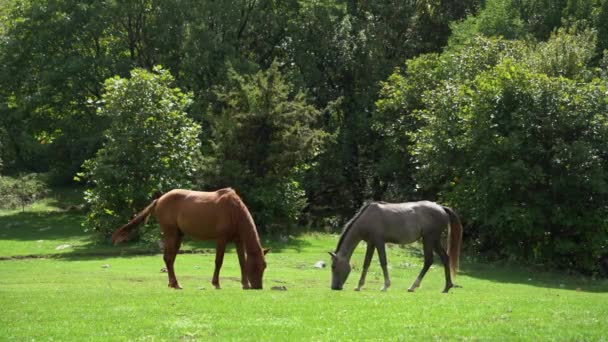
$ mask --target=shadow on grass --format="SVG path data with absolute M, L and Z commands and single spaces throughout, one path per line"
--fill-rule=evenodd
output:
M 287 250 L 293 250 L 299 253 L 312 245 L 310 242 L 300 237 L 294 236 L 285 237 L 277 236 L 269 236 L 264 238 L 262 244 L 264 248 L 270 248 L 271 253 L 279 253 L 283 252 Z
M 30 212 L 26 211 L 7 215 L 0 216 L 0 239 L 6 239 L 26 241 L 37 240 L 59 240 L 69 238 L 80 237 L 88 235 L 83 229 L 80 224 L 84 218 L 84 214 L 78 213 L 71 211 L 37 212 Z
M 537 287 L 558 289 L 578 291 L 600 293 L 604 293 L 608 292 L 608 279 L 602 278 L 595 279 L 591 277 L 583 275 L 569 274 L 565 271 L 548 269 L 535 266 L 517 265 L 501 262 L 487 263 L 476 261 L 473 262 L 469 261 L 463 263 L 458 273 L 469 277 L 491 281 L 491 282 L 517 284 Z M 458 277 L 455 282 L 458 283 Z
M 117 256 L 125 257 L 143 255 L 152 255 L 162 253 L 160 246 L 156 244 L 128 243 L 115 246 L 108 241 L 102 239 L 93 232 L 85 232 L 81 224 L 85 217 L 84 213 L 75 210 L 69 211 L 54 211 L 38 212 L 34 211 L 16 212 L 0 216 L 0 240 L 12 240 L 16 245 L 21 242 L 54 241 L 58 245 L 64 244 L 69 241 L 77 240 L 77 244 L 71 243 L 70 249 L 56 252 L 50 251 L 39 254 L 23 253 L 15 256 L 9 255 L 0 255 L 0 260 L 44 257 L 49 258 L 74 259 L 78 260 Z M 287 249 L 299 251 L 309 246 L 309 242 L 297 237 L 281 238 L 263 238 L 263 248 L 271 248 L 272 253 L 279 253 Z M 196 253 L 202 254 L 211 253 L 215 254 L 215 241 L 193 241 L 186 236 L 180 250 L 181 254 Z M 227 247 L 227 253 L 235 253 L 235 246 L 231 242 Z
M 595 278 L 579 274 L 575 274 L 564 271 L 534 266 L 504 262 L 484 262 L 467 256 L 465 251 L 461 252 L 460 268 L 457 273 L 454 283 L 467 288 L 466 280 L 460 277 L 464 276 L 503 284 L 516 284 L 544 288 L 599 293 L 608 293 L 608 278 Z M 396 269 L 400 268 L 417 271 L 422 268 L 423 260 L 422 246 L 419 241 L 408 245 L 400 245 L 388 244 L 387 248 L 390 252 L 405 255 L 414 259 L 415 266 L 402 267 L 393 261 L 391 266 Z M 434 265 L 435 272 L 444 268 L 438 256 L 434 253 Z

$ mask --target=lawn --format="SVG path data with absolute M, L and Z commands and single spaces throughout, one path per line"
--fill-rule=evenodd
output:
M 442 295 L 444 273 L 437 264 L 429 272 L 417 293 L 405 292 L 420 270 L 422 259 L 417 249 L 392 246 L 388 248 L 389 268 L 393 286 L 386 292 L 379 292 L 382 282 L 381 270 L 375 258 L 365 288 L 360 292 L 351 291 L 357 282 L 365 249 L 363 244 L 356 250 L 352 261 L 355 267 L 343 291 L 330 291 L 330 269 L 313 267 L 318 260 L 329 261 L 328 251 L 335 247 L 337 235 L 311 233 L 287 239 L 263 241 L 273 249 L 267 257 L 264 291 L 244 291 L 240 289 L 238 264 L 233 249 L 226 256 L 221 274 L 222 290 L 214 290 L 210 283 L 214 260 L 213 250 L 197 248 L 208 246 L 189 243 L 186 249 L 203 251 L 178 255 L 176 263 L 177 276 L 185 290 L 168 290 L 166 273 L 162 273 L 163 262 L 161 254 L 142 254 L 138 246 L 112 246 L 101 242 L 80 228 L 81 212 L 66 210 L 55 203 L 50 202 L 27 210 L 0 213 L 0 304 L 4 311 L 0 319 L 0 340 L 265 340 L 560 340 L 584 340 L 599 341 L 608 339 L 608 281 L 515 266 L 480 263 L 465 257 L 456 282 L 462 286 Z M 270 290 L 274 286 L 285 286 L 287 291 Z

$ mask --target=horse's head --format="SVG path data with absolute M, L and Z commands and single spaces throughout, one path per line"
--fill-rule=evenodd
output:
M 331 286 L 332 290 L 342 290 L 344 284 L 351 270 L 351 267 L 348 259 L 333 252 L 329 252 L 332 258 L 332 279 Z
M 263 289 L 263 274 L 265 270 L 267 265 L 265 261 L 264 256 L 270 249 L 264 249 L 262 254 L 260 258 L 252 257 L 247 257 L 245 267 L 246 273 L 251 289 Z

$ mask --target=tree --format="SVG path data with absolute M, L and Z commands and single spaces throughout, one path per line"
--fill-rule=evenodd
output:
M 98 2 L 36 1 L 21 1 L 12 6 L 7 16 L 0 47 L 0 112 L 0 124 L 7 128 L 7 146 L 15 157 L 10 166 L 14 169 L 41 172 L 53 170 L 56 180 L 64 182 L 71 179 L 84 160 L 92 155 L 99 146 L 100 134 L 105 122 L 96 118 L 94 109 L 85 102 L 89 98 L 98 99 L 103 80 L 110 76 L 112 61 L 120 58 L 110 56 L 104 36 L 108 18 L 105 4 Z
M 316 1 L 301 3 L 300 12 L 290 22 L 286 47 L 287 63 L 297 69 L 298 83 L 308 90 L 317 107 L 323 110 L 323 129 L 332 136 L 331 142 L 320 156 L 316 167 L 307 172 L 307 192 L 317 208 L 329 208 L 333 215 L 348 217 L 366 200 L 371 198 L 382 199 L 395 176 L 383 167 L 378 167 L 379 145 L 375 143 L 381 138 L 372 127 L 372 117 L 380 83 L 406 58 L 415 56 L 421 52 L 438 51 L 447 39 L 449 31 L 448 24 L 449 20 L 460 18 L 473 9 L 478 1 L 434 1 L 428 6 L 417 6 L 423 1 L 409 2 L 379 1 Z M 425 10 L 432 7 L 432 13 Z
M 463 44 L 477 35 L 482 35 L 488 37 L 502 37 L 506 39 L 518 39 L 523 38 L 526 33 L 524 29 L 524 25 L 520 17 L 520 13 L 517 9 L 513 0 L 491 0 L 486 2 L 484 8 L 474 15 L 470 15 L 464 20 L 460 22 L 456 22 L 451 25 L 452 30 L 452 34 L 449 39 L 451 45 Z
M 467 236 L 471 245 L 484 254 L 550 264 L 590 272 L 597 271 L 597 258 L 601 256 L 608 233 L 606 224 L 608 197 L 607 154 L 602 146 L 608 141 L 604 92 L 607 87 L 599 80 L 602 74 L 587 66 L 595 50 L 594 35 L 588 31 L 568 33 L 564 30 L 556 32 L 548 42 L 539 44 L 476 37 L 471 44 L 450 46 L 443 54 L 424 55 L 408 61 L 403 71 L 397 70 L 383 85 L 382 98 L 378 101 L 374 126 L 392 149 L 382 157 L 395 173 L 413 170 L 417 197 L 433 198 L 457 208 L 468 221 Z
M 209 184 L 217 186 L 233 186 L 242 194 L 251 210 L 257 223 L 268 229 L 296 223 L 306 204 L 305 194 L 301 183 L 303 171 L 311 166 L 312 158 L 318 154 L 323 134 L 315 126 L 319 119 L 319 112 L 307 102 L 304 93 L 295 91 L 279 71 L 279 64 L 274 62 L 269 69 L 251 76 L 242 76 L 233 71 L 228 85 L 217 89 L 216 94 L 220 102 L 219 110 L 208 112 L 207 119 L 211 125 L 210 143 L 212 160 L 206 161 Z
M 91 228 L 106 235 L 121 224 L 126 222 L 132 214 L 142 209 L 157 192 L 165 192 L 174 188 L 187 188 L 191 186 L 200 157 L 200 142 L 198 137 L 200 126 L 187 117 L 186 110 L 192 100 L 192 95 L 182 93 L 180 89 L 170 87 L 174 80 L 169 72 L 159 67 L 155 67 L 152 73 L 142 69 L 133 70 L 129 79 L 121 78 L 117 76 L 106 80 L 102 97 L 98 109 L 98 115 L 111 123 L 105 134 L 105 143 L 95 156 L 84 163 L 84 174 L 90 185 L 84 195 L 91 209 L 84 223 L 86 227 Z
M 506 59 L 495 67 L 481 74 L 472 83 L 440 87 L 427 98 L 423 116 L 428 124 L 419 131 L 416 153 L 420 169 L 418 179 L 422 187 L 439 187 L 439 197 L 458 208 L 471 222 L 469 234 L 481 252 L 538 262 L 590 272 L 597 271 L 597 260 L 605 247 L 608 231 L 606 224 L 608 197 L 608 156 L 602 146 L 608 141 L 608 129 L 604 96 L 606 87 L 597 81 L 585 85 L 563 78 L 554 78 L 530 72 L 527 66 Z
M 460 85 L 470 82 L 481 73 L 492 68 L 506 58 L 521 58 L 527 48 L 519 42 L 479 37 L 475 37 L 469 45 L 451 47 L 441 54 L 427 54 L 408 60 L 403 68 L 397 70 L 383 83 L 372 119 L 372 127 L 379 138 L 375 141 L 377 160 L 376 166 L 388 191 L 384 196 L 392 200 L 421 198 L 428 199 L 437 198 L 440 184 L 444 182 L 442 175 L 447 175 L 452 159 L 459 157 L 449 153 L 444 149 L 432 149 L 437 144 L 454 143 L 454 137 L 435 134 L 437 141 L 431 141 L 432 145 L 424 156 L 434 163 L 435 169 L 416 173 L 416 169 L 425 164 L 415 152 L 415 146 L 420 136 L 417 132 L 437 118 L 421 115 L 425 108 L 437 97 L 434 93 L 437 89 L 455 89 Z M 426 182 L 426 187 L 418 188 L 422 178 L 432 177 L 432 181 Z M 441 128 L 441 132 L 452 133 L 451 129 L 447 126 Z M 459 94 L 453 93 L 454 98 L 458 98 Z M 450 120 L 443 123 L 451 126 Z M 449 107 L 454 103 L 444 103 Z
M 555 77 L 566 77 L 572 79 L 579 79 L 583 81 L 595 76 L 593 71 L 590 67 L 590 62 L 596 53 L 595 49 L 596 45 L 596 31 L 588 30 L 581 31 L 560 29 L 551 35 L 547 42 L 540 42 L 535 52 L 530 54 L 527 63 L 531 65 L 534 70 Z

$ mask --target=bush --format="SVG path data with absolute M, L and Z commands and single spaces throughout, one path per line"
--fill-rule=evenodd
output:
M 493 251 L 497 255 L 589 272 L 598 272 L 598 259 L 608 246 L 608 155 L 605 148 L 608 137 L 608 120 L 605 100 L 606 86 L 598 82 L 584 84 L 563 78 L 554 78 L 530 72 L 525 65 L 506 60 L 501 64 L 477 77 L 472 84 L 438 89 L 426 102 L 427 108 L 424 115 L 428 122 L 419 135 L 417 154 L 420 165 L 419 179 L 425 187 L 442 183 L 440 198 L 458 208 L 476 229 L 469 231 L 481 252 Z
M 583 80 L 592 78 L 593 74 L 588 68 L 589 63 L 595 55 L 595 49 L 597 37 L 596 31 L 588 30 L 581 31 L 560 29 L 556 32 L 552 33 L 548 41 L 540 43 L 536 51 L 529 56 L 527 63 L 536 71 L 554 77 L 564 77 Z
M 29 174 L 15 178 L 3 176 L 0 176 L 0 209 L 13 209 L 20 208 L 24 210 L 26 206 L 45 196 L 49 191 L 45 181 L 45 175 L 37 174 Z
M 83 166 L 85 171 L 80 176 L 86 177 L 90 186 L 85 193 L 85 198 L 90 206 L 91 210 L 84 223 L 86 227 L 98 231 L 107 236 L 117 227 L 127 222 L 132 215 L 142 209 L 151 201 L 154 194 L 168 191 L 174 188 L 190 188 L 200 156 L 200 143 L 198 137 L 200 126 L 187 117 L 185 110 L 191 102 L 191 94 L 185 94 L 176 88 L 171 88 L 173 78 L 167 70 L 157 67 L 151 72 L 141 69 L 132 70 L 130 80 L 117 77 L 106 80 L 105 91 L 97 113 L 111 121 L 110 128 L 105 132 L 106 142 L 93 159 L 87 160 Z
M 524 24 L 517 9 L 512 0 L 491 0 L 486 2 L 484 7 L 477 15 L 469 15 L 465 20 L 451 24 L 452 34 L 449 39 L 449 44 L 453 46 L 466 43 L 478 35 L 482 35 L 488 37 L 503 37 L 506 39 L 517 39 L 521 38 L 525 35 Z
M 608 156 L 605 146 L 608 141 L 605 72 L 586 67 L 593 55 L 595 36 L 593 31 L 559 30 L 545 43 L 535 44 L 476 36 L 471 44 L 450 47 L 440 55 L 423 55 L 407 62 L 406 74 L 394 73 L 384 85 L 377 108 L 378 122 L 374 126 L 398 148 L 408 153 L 408 157 L 391 156 L 395 166 L 406 161 L 413 163 L 407 169 L 415 169 L 416 197 L 438 200 L 456 208 L 468 223 L 465 236 L 476 250 L 488 256 L 540 263 L 592 273 L 599 270 L 598 261 L 608 246 Z
M 296 222 L 306 204 L 305 193 L 301 184 L 303 170 L 308 167 L 311 160 L 319 151 L 323 134 L 314 127 L 321 114 L 309 103 L 303 93 L 294 91 L 292 86 L 279 71 L 278 63 L 273 63 L 269 69 L 250 76 L 242 76 L 233 71 L 230 76 L 229 85 L 215 90 L 220 102 L 219 110 L 207 113 L 207 119 L 211 124 L 211 133 L 210 146 L 212 158 L 206 162 L 205 179 L 214 187 L 229 186 L 236 188 L 250 208 L 257 223 L 261 228 L 284 229 Z

